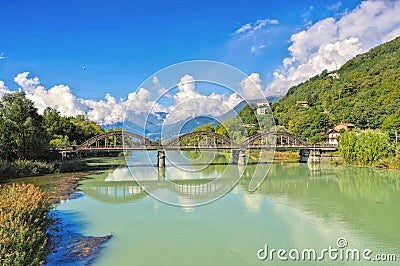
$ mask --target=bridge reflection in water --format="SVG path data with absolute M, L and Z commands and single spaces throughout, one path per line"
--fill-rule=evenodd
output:
M 256 166 L 249 164 L 245 166 L 216 164 L 217 165 L 209 165 L 198 171 L 189 173 L 181 170 L 176 167 L 155 168 L 152 166 L 143 166 L 135 165 L 135 177 L 140 178 L 139 183 L 135 180 L 127 167 L 122 168 L 118 168 L 111 172 L 104 172 L 86 181 L 80 188 L 85 194 L 103 201 L 117 203 L 124 203 L 138 201 L 146 197 L 150 193 L 156 197 L 167 190 L 173 192 L 176 198 L 170 199 L 174 202 L 179 202 L 183 205 L 190 205 L 193 199 L 199 195 L 211 199 L 221 196 L 218 194 L 224 186 L 234 188 L 237 184 L 247 190 L 251 178 L 257 170 Z M 337 179 L 333 172 L 328 171 L 316 171 L 314 165 L 309 165 L 308 171 L 304 171 L 305 178 L 294 178 L 290 176 L 290 171 L 285 173 L 286 177 L 282 178 L 282 165 L 272 165 L 268 177 L 255 193 L 266 192 L 272 192 L 278 189 L 284 191 L 287 186 L 302 186 L 306 181 L 312 182 L 317 179 L 333 180 Z M 264 167 L 270 167 L 266 163 Z

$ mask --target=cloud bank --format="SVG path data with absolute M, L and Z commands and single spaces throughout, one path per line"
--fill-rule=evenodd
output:
M 190 75 L 184 75 L 181 79 L 177 86 L 178 92 L 173 96 L 174 104 L 168 108 L 168 114 L 166 118 L 165 124 L 172 124 L 176 122 L 181 121 L 189 117 L 194 117 L 202 115 L 208 115 L 216 117 L 227 112 L 244 100 L 235 93 L 233 93 L 228 96 L 222 94 L 218 94 L 213 92 L 209 95 L 204 95 L 197 91 L 196 90 L 195 78 Z
M 177 92 L 173 95 L 166 94 L 166 97 L 171 98 L 172 104 L 168 106 L 163 106 L 158 102 L 155 101 L 152 92 L 158 94 L 165 92 L 157 77 L 153 77 L 152 82 L 154 86 L 154 91 L 150 91 L 142 87 L 135 92 L 129 93 L 127 99 L 119 99 L 119 100 L 107 93 L 104 99 L 97 100 L 77 98 L 72 92 L 69 86 L 61 84 L 52 87 L 48 89 L 41 85 L 38 77 L 29 77 L 30 72 L 24 72 L 16 75 L 14 81 L 20 86 L 19 90 L 24 92 L 28 98 L 34 102 L 40 114 L 47 107 L 53 108 L 59 111 L 62 116 L 72 116 L 83 115 L 88 119 L 102 125 L 109 125 L 123 122 L 125 117 L 125 113 L 128 107 L 130 115 L 141 115 L 148 112 L 154 113 L 159 112 L 168 112 L 166 123 L 173 123 L 191 116 L 206 115 L 218 116 L 230 110 L 243 100 L 235 92 L 228 95 L 213 93 L 205 96 L 196 90 L 195 81 L 195 77 L 188 75 L 183 76 L 177 86 Z M 244 95 L 250 97 L 255 95 L 253 89 L 259 85 L 250 80 L 244 80 L 242 84 Z M 5 85 L 3 81 L 0 81 L 0 97 L 7 93 L 11 92 Z M 252 74 L 255 81 L 259 78 L 259 74 Z
M 362 2 L 358 7 L 353 10 L 342 15 L 340 19 L 335 19 L 331 17 L 324 19 L 313 24 L 304 30 L 292 35 L 290 40 L 292 45 L 288 48 L 290 56 L 284 59 L 281 67 L 273 72 L 273 80 L 268 86 L 266 93 L 268 95 L 283 95 L 292 86 L 304 81 L 313 76 L 318 74 L 324 70 L 332 71 L 338 68 L 351 58 L 358 54 L 366 52 L 370 49 L 378 45 L 393 39 L 400 34 L 400 1 L 375 1 L 371 0 Z M 340 1 L 335 5 L 340 7 Z M 328 8 L 336 8 L 332 6 Z
M 167 110 L 150 99 L 150 92 L 144 88 L 140 88 L 137 92 L 129 93 L 127 100 L 121 99 L 118 100 L 114 97 L 107 93 L 103 100 L 96 101 L 91 99 L 87 100 L 76 97 L 71 91 L 69 86 L 60 84 L 47 89 L 41 85 L 38 77 L 29 78 L 29 72 L 24 72 L 17 75 L 13 80 L 20 86 L 20 90 L 24 92 L 28 98 L 34 102 L 40 114 L 47 106 L 58 110 L 64 116 L 69 116 L 84 115 L 90 120 L 102 125 L 108 125 L 123 122 L 125 111 L 130 101 L 132 109 L 142 112 L 147 111 L 151 109 L 155 111 L 165 111 Z M 5 86 L 3 81 L 0 81 L 0 97 L 6 93 L 11 91 Z
M 0 98 L 3 97 L 4 94 L 10 93 L 10 89 L 9 91 L 8 87 L 5 86 L 4 81 L 1 81 L 0 79 Z

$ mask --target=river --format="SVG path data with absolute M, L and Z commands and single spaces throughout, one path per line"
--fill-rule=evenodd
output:
M 82 197 L 60 203 L 56 208 L 67 222 L 75 225 L 74 229 L 84 235 L 100 236 L 112 234 L 113 238 L 107 243 L 93 264 L 98 265 L 275 265 L 308 265 L 310 261 L 301 261 L 304 249 L 315 249 L 318 259 L 323 249 L 335 248 L 339 250 L 357 249 L 361 252 L 367 249 L 371 250 L 370 258 L 374 259 L 377 254 L 395 254 L 400 260 L 400 184 L 399 171 L 356 167 L 352 166 L 314 165 L 291 163 L 272 164 L 266 179 L 255 192 L 248 192 L 251 172 L 256 165 L 248 165 L 243 176 L 232 190 L 217 200 L 201 206 L 178 207 L 160 201 L 147 194 L 132 178 L 127 167 L 108 171 L 100 171 L 81 183 Z M 238 168 L 234 165 L 225 165 L 221 162 L 228 161 L 225 154 L 217 157 L 219 163 L 203 167 L 195 164 L 186 166 L 193 169 L 198 183 L 205 184 L 230 167 Z M 196 182 L 182 178 L 188 176 L 180 169 L 167 164 L 163 177 L 181 185 Z M 330 258 L 326 252 L 318 265 L 365 265 L 363 258 L 356 262 L 338 258 Z M 138 152 L 130 163 L 141 173 L 151 173 L 155 168 L 141 164 L 141 156 L 147 156 Z M 266 258 L 263 249 L 268 246 L 268 255 L 271 249 L 286 249 L 285 262 L 275 254 Z M 299 250 L 300 261 L 296 261 L 295 249 Z M 338 239 L 346 245 L 338 248 Z
M 107 244 L 95 261 L 95 265 L 256 265 L 277 264 L 288 265 L 310 263 L 295 261 L 296 257 L 283 261 L 277 257 L 267 257 L 265 261 L 258 258 L 257 253 L 262 257 L 265 253 L 258 251 L 267 245 L 269 249 L 299 250 L 301 259 L 301 252 L 305 249 L 314 249 L 317 253 L 326 248 L 338 248 L 337 240 L 341 238 L 347 245 L 342 249 L 372 250 L 372 259 L 377 253 L 394 254 L 400 259 L 400 180 L 398 171 L 373 169 L 348 166 L 318 165 L 314 166 L 294 163 L 272 164 L 267 177 L 257 191 L 248 193 L 249 178 L 245 174 L 231 191 L 216 201 L 197 207 L 178 207 L 159 201 L 145 193 L 137 183 L 128 180 L 132 178 L 127 168 L 119 168 L 112 171 L 104 171 L 93 175 L 79 187 L 85 196 L 59 204 L 57 209 L 75 224 L 80 234 L 98 236 L 112 234 L 113 238 Z M 211 180 L 228 166 L 216 164 L 200 170 L 202 180 Z M 360 262 L 339 261 L 329 258 L 326 253 L 320 265 L 352 264 L 361 265 L 365 264 L 362 257 Z M 176 167 L 167 166 L 165 172 L 166 179 L 180 176 Z M 149 167 L 139 163 L 133 166 L 143 172 L 152 171 Z M 140 162 L 140 155 L 136 155 L 135 162 Z M 247 171 L 251 172 L 251 168 L 256 166 L 249 165 Z M 200 169 L 193 164 L 193 169 Z

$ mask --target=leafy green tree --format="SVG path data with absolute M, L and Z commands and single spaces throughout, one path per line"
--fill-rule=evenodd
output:
M 215 131 L 214 127 L 210 124 L 205 124 L 201 126 L 194 129 L 193 128 L 193 132 L 205 131 L 208 132 L 215 132 Z
M 395 149 L 394 145 L 390 143 L 389 135 L 380 132 L 372 131 L 366 131 L 368 132 L 363 132 L 357 137 L 357 141 L 355 146 L 355 150 L 357 157 L 357 161 L 362 164 L 366 165 L 370 165 L 374 163 L 379 161 L 380 159 L 389 157 L 390 155 L 394 155 Z
M 44 119 L 44 123 L 46 130 L 51 137 L 50 144 L 53 147 L 59 147 L 68 146 L 77 143 L 74 141 L 70 142 L 70 139 L 74 139 L 75 125 L 66 117 L 61 116 L 59 112 L 55 109 L 48 107 L 44 110 L 42 115 Z
M 53 147 L 63 147 L 70 146 L 71 144 L 67 135 L 63 136 L 59 135 L 53 135 L 53 137 L 50 141 L 49 144 Z
M 26 98 L 25 93 L 12 93 L 3 96 L 0 100 L 0 128 L 1 132 L 0 137 L 0 158 L 3 160 L 12 161 L 18 159 L 39 159 L 43 157 L 45 152 L 49 150 L 49 137 L 44 127 L 44 122 L 42 116 L 39 115 L 32 101 Z
M 355 132 L 351 131 L 347 132 L 346 132 L 339 137 L 338 149 L 343 159 L 348 163 L 352 163 L 356 161 L 357 157 L 356 151 L 355 146 L 356 148 L 357 137 Z
M 341 155 L 347 163 L 352 163 L 356 162 L 360 164 L 366 165 L 370 165 L 375 163 L 384 158 L 395 155 L 395 151 L 396 147 L 390 140 L 389 135 L 378 131 L 368 130 L 370 131 L 362 132 L 358 135 L 354 132 L 346 132 L 339 137 L 339 142 L 338 149 Z
M 241 110 L 240 110 L 238 114 L 239 116 L 242 120 L 244 124 L 257 124 L 257 118 L 255 114 L 251 105 L 249 104 L 248 104 Z
M 87 121 L 83 115 L 78 115 L 78 116 L 71 118 L 69 118 L 69 121 L 73 124 L 74 128 L 74 130 L 70 139 L 74 141 L 78 144 L 82 143 L 88 139 L 97 135 L 104 133 L 104 129 L 100 126 L 93 122 Z
M 248 136 L 256 135 L 259 128 L 259 125 L 257 117 L 255 113 L 254 114 L 253 106 L 249 104 L 248 104 L 241 110 L 240 110 L 238 114 L 240 119 L 241 119 L 243 124 L 254 124 L 254 126 L 252 127 L 246 127 L 245 129 Z
M 217 124 L 215 131 L 216 133 L 224 136 L 229 137 L 229 135 L 228 131 L 225 127 L 224 125 L 220 124 L 218 126 Z
M 382 129 L 389 132 L 390 136 L 399 138 L 400 132 L 400 114 L 398 113 L 394 113 L 396 114 L 392 114 L 386 118 L 384 120 L 382 124 Z

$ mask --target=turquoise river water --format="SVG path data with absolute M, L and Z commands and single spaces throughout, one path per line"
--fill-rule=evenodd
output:
M 100 172 L 81 182 L 80 189 L 85 196 L 59 204 L 57 209 L 75 225 L 80 234 L 99 236 L 113 234 L 113 238 L 107 243 L 95 261 L 94 265 L 296 265 L 310 265 L 307 252 L 302 256 L 305 249 L 316 250 L 315 265 L 399 265 L 400 255 L 400 182 L 399 171 L 383 170 L 348 166 L 318 165 L 285 163 L 272 165 L 266 179 L 255 192 L 248 192 L 252 165 L 247 166 L 243 176 L 232 190 L 216 201 L 197 207 L 177 207 L 160 201 L 145 193 L 137 183 L 130 181 L 131 175 L 127 168 L 119 168 L 112 171 Z M 179 169 L 168 164 L 163 177 L 183 186 L 195 183 L 204 184 L 214 179 L 230 166 L 220 163 L 201 168 L 195 165 L 188 166 L 196 170 L 196 180 L 187 180 L 187 171 L 181 173 Z M 150 166 L 140 164 L 140 153 L 131 160 L 137 164 L 132 166 L 144 173 L 153 171 Z M 360 253 L 360 261 L 353 261 L 351 255 L 346 259 L 348 249 L 357 249 Z M 397 262 L 379 262 L 375 260 L 377 255 L 386 259 L 393 259 L 392 253 L 397 258 Z M 270 254 L 271 249 L 288 251 L 279 258 L 277 252 Z M 339 250 L 330 254 L 322 250 L 331 248 Z M 362 258 L 364 250 L 371 250 L 366 259 Z M 222 154 L 219 158 L 222 163 L 225 159 Z

